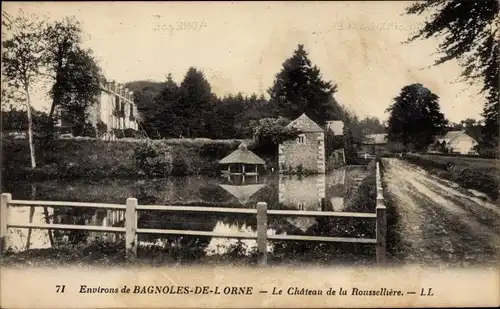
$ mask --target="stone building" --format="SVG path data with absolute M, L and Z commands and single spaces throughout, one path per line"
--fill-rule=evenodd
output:
M 299 117 L 291 122 L 288 127 L 296 128 L 299 132 L 298 138 L 291 140 L 287 140 L 279 145 L 279 167 L 281 173 L 311 173 L 320 174 L 325 173 L 326 168 L 325 163 L 325 137 L 324 130 L 304 113 Z

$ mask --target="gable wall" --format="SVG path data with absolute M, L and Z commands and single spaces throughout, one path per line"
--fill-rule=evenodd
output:
M 317 173 L 325 173 L 325 160 L 324 137 L 324 132 L 313 132 L 311 133 L 304 133 L 306 139 L 304 144 L 298 143 L 297 139 L 286 141 L 279 145 L 279 167 L 281 172 L 287 172 L 290 167 L 296 172 L 299 165 L 302 165 L 302 170 Z

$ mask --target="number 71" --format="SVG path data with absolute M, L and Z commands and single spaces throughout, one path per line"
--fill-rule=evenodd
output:
M 65 285 L 56 285 L 56 293 L 64 293 L 65 287 Z

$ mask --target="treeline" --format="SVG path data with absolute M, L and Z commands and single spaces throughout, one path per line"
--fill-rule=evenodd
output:
M 253 138 L 253 133 L 251 126 L 252 122 L 263 118 L 280 116 L 276 113 L 276 107 L 262 95 L 258 96 L 255 94 L 248 96 L 241 93 L 220 98 L 211 92 L 211 88 L 203 73 L 195 68 L 190 68 L 180 84 L 175 83 L 170 74 L 164 83 L 143 82 L 136 86 L 136 82 L 127 84 L 130 89 L 135 89 L 135 101 L 141 116 L 140 123 L 141 127 L 149 137 L 154 139 L 183 137 L 188 138 L 200 137 L 216 139 L 245 138 Z
M 335 140 L 335 147 L 347 147 L 353 154 L 355 145 L 359 144 L 364 134 L 384 132 L 384 127 L 378 119 L 371 117 L 360 121 L 356 115 L 337 102 L 334 96 L 338 88 L 330 82 L 323 79 L 318 67 L 312 64 L 303 45 L 298 45 L 292 56 L 284 61 L 281 70 L 276 76 L 274 83 L 267 91 L 267 96 L 260 94 L 245 95 L 241 93 L 219 97 L 212 93 L 211 87 L 202 71 L 192 67 L 187 72 L 180 83 L 176 83 L 170 73 L 164 83 L 141 81 L 128 83 L 127 88 L 134 90 L 136 104 L 141 115 L 140 126 L 149 137 L 155 139 L 184 137 L 189 138 L 201 137 L 215 139 L 259 139 L 270 146 L 274 145 L 282 139 L 282 134 L 292 138 L 291 132 L 287 132 L 284 128 L 288 122 L 305 113 L 322 127 L 328 120 L 340 120 L 344 122 L 344 136 L 341 141 Z

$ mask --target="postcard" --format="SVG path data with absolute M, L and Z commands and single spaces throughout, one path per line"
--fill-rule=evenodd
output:
M 180 2 L 4 2 L 2 9 L 1 181 L 0 216 L 0 308 L 310 308 L 472 307 L 500 305 L 500 248 L 498 82 L 498 1 L 392 1 Z

